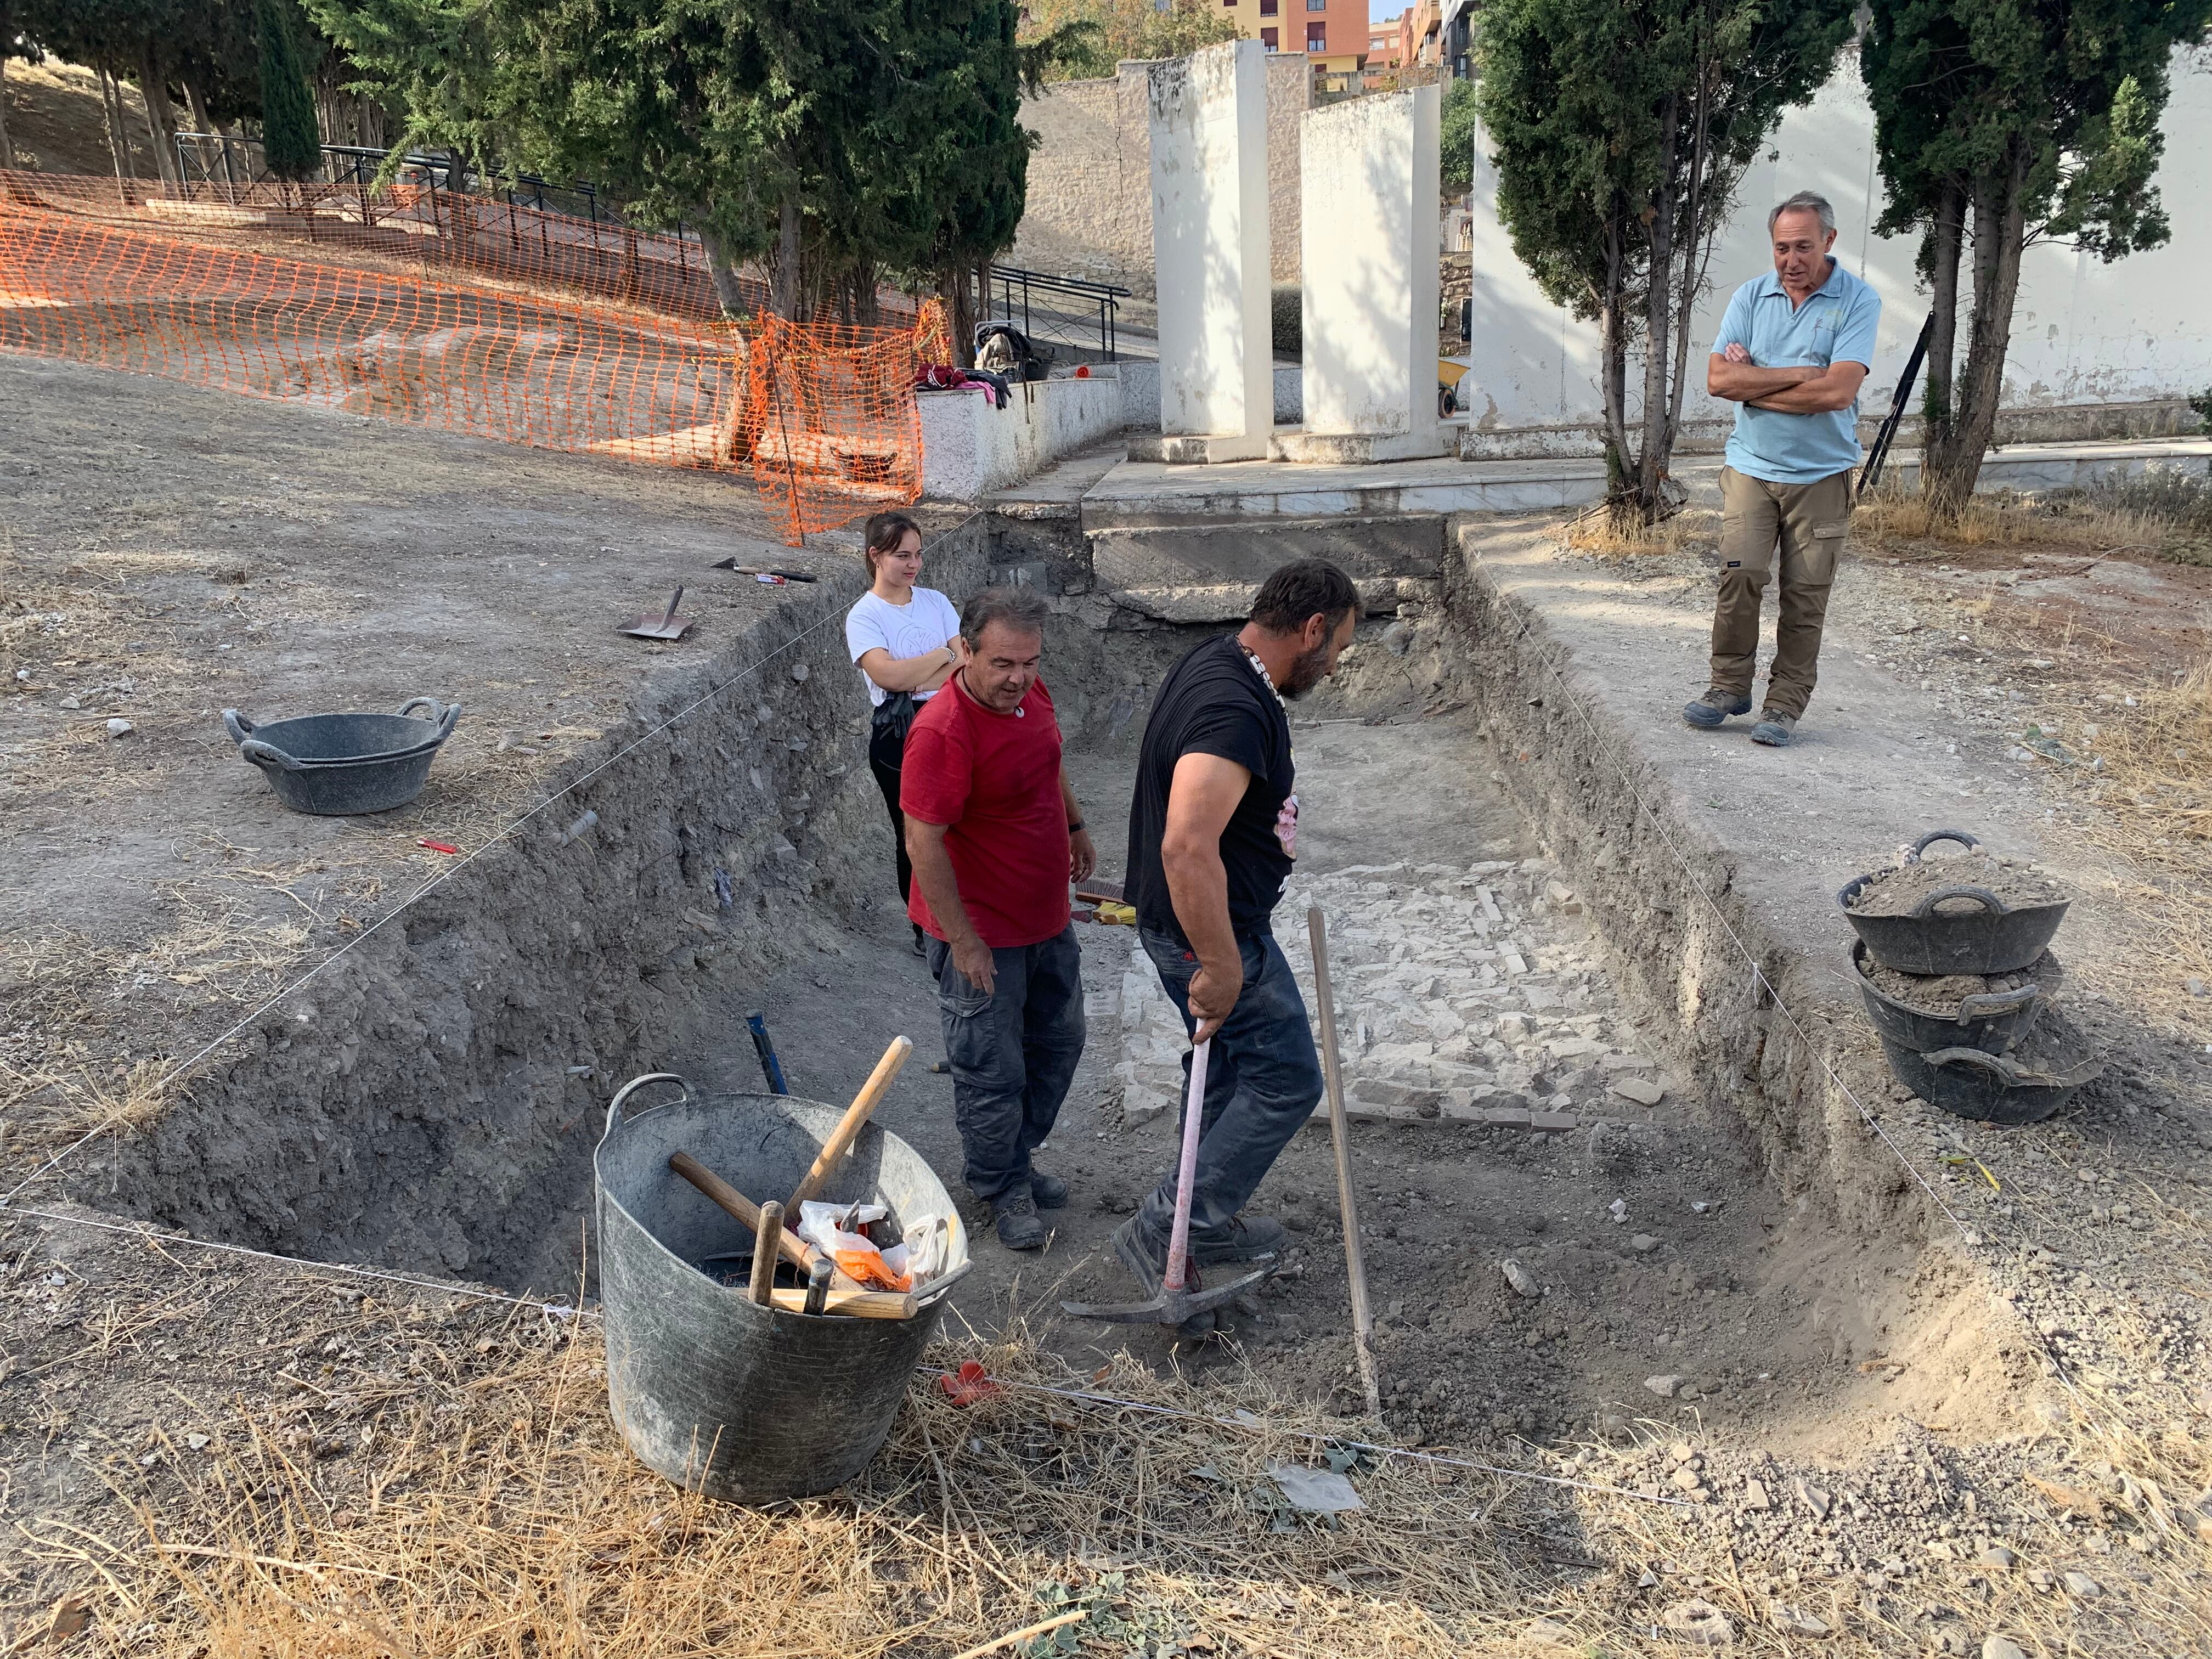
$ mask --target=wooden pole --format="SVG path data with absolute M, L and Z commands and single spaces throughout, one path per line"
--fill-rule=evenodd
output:
M 1364 1272 L 1356 1196 L 1352 1178 L 1346 1113 L 1344 1102 L 1333 996 L 1328 970 L 1325 920 L 1320 906 L 1309 908 L 1308 916 L 1331 1134 L 1334 1146 L 1349 1280 L 1356 1354 L 1368 1412 L 1379 1422 L 1382 1413 L 1378 1373 L 1372 1345 L 1372 1319 Z

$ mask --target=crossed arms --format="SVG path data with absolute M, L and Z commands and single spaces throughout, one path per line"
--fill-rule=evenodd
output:
M 1711 395 L 1765 410 L 1796 414 L 1814 414 L 1849 409 L 1869 371 L 1865 363 L 1841 360 L 1825 368 L 1814 365 L 1765 368 L 1753 363 L 1747 349 L 1732 342 L 1723 352 L 1709 356 L 1708 391 Z

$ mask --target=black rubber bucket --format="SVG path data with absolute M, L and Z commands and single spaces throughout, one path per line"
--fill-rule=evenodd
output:
M 2047 950 L 2030 968 L 2038 975 L 2035 982 L 2006 992 L 1978 994 L 1963 998 L 1948 1015 L 1911 1006 L 1881 991 L 1867 977 L 1872 956 L 1863 939 L 1854 945 L 1852 955 L 1856 982 L 1872 1021 L 1882 1040 L 1915 1054 L 1968 1047 L 1992 1054 L 2005 1054 L 2027 1033 L 2056 996 L 2063 975 L 2056 957 Z
M 323 816 L 353 815 L 390 811 L 411 802 L 423 788 L 432 761 L 459 721 L 461 704 L 441 705 L 434 699 L 417 696 L 392 714 L 349 713 L 301 716 L 258 726 L 234 708 L 222 711 L 227 728 L 246 760 L 261 769 L 280 800 L 296 811 Z M 428 720 L 411 717 L 417 708 L 429 711 Z
M 1983 888 L 1963 883 L 1928 893 L 1905 915 L 1866 915 L 1851 908 L 1859 893 L 1884 872 L 1857 877 L 1839 891 L 1837 900 L 1847 920 L 1880 966 L 1923 976 L 1999 974 L 2026 969 L 2041 956 L 2064 917 L 2069 901 L 2014 907 Z M 1979 843 L 1964 832 L 1943 830 L 1924 836 L 1913 844 L 1909 859 L 1916 862 L 1929 844 L 1953 840 L 1971 848 Z
M 965 1237 L 949 1194 L 919 1152 L 872 1123 L 819 1194 L 826 1200 L 884 1203 L 897 1230 L 931 1214 L 953 1222 L 955 1271 L 922 1288 L 915 1316 L 901 1321 L 797 1314 L 763 1306 L 699 1264 L 750 1255 L 751 1233 L 668 1167 L 671 1155 L 684 1151 L 757 1202 L 788 1197 L 843 1115 L 836 1108 L 784 1095 L 696 1093 L 681 1078 L 656 1073 L 634 1080 L 616 1095 L 594 1159 L 601 1293 L 611 1412 L 632 1453 L 672 1483 L 749 1505 L 827 1492 L 859 1474 L 885 1440 L 914 1371 L 941 1321 L 945 1295 L 966 1258 Z M 623 1102 L 641 1085 L 664 1083 L 681 1091 L 681 1100 L 623 1116 Z
M 1992 1054 L 1973 1048 L 1959 1047 L 1918 1054 L 1884 1037 L 1883 1046 L 1895 1076 L 1917 1096 L 1948 1114 L 1967 1119 L 2016 1127 L 2038 1122 L 2057 1113 L 2102 1071 L 2103 1063 L 2081 1034 L 2056 1012 L 2050 1012 L 2006 1054 Z

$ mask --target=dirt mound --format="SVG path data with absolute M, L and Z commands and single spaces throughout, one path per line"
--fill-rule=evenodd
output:
M 2036 866 L 1992 855 L 1978 848 L 1964 854 L 1918 860 L 1876 874 L 1854 896 L 1849 908 L 1856 914 L 1880 916 L 1907 915 L 1923 898 L 1948 886 L 1967 885 L 1983 888 L 2014 908 L 2063 902 L 2071 896 L 2066 889 Z M 1937 905 L 1936 915 L 1966 914 L 1977 908 L 1973 900 L 1960 899 Z

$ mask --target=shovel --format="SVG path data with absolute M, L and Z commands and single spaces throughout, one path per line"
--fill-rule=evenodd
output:
M 676 613 L 685 589 L 679 586 L 672 595 L 664 616 L 656 621 L 647 613 L 638 617 L 618 630 L 634 636 L 668 641 L 678 641 L 696 620 L 690 617 L 678 617 Z
M 1127 1304 L 1062 1304 L 1069 1316 L 1111 1322 L 1153 1323 L 1177 1328 L 1196 1315 L 1215 1310 L 1266 1279 L 1273 1272 L 1272 1258 L 1263 1258 L 1268 1264 L 1215 1288 L 1201 1289 L 1198 1270 L 1189 1254 L 1188 1236 L 1211 1038 L 1197 1044 L 1194 1049 L 1182 1127 L 1176 1201 L 1165 1273 L 1161 1291 L 1147 1301 Z

